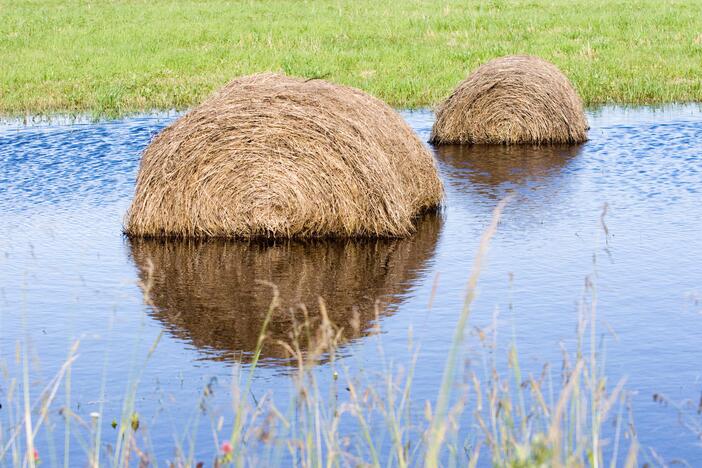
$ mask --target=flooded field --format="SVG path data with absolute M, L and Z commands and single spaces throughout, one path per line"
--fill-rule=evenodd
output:
M 63 365 L 75 340 L 80 341 L 78 357 L 72 367 L 70 401 L 62 393 L 56 398 L 88 422 L 93 411 L 102 414 L 102 438 L 113 445 L 117 436 L 109 423 L 122 414 L 123 398 L 138 380 L 135 402 L 157 459 L 171 458 L 175 447 L 195 443 L 197 456 L 209 459 L 217 450 L 210 417 L 201 414 L 202 391 L 209 389 L 208 414 L 223 414 L 231 407 L 230 380 L 249 365 L 276 285 L 283 305 L 307 304 L 310 317 L 318 318 L 321 295 L 332 321 L 344 327 L 338 359 L 351 372 L 375 375 L 391 363 L 407 364 L 419 346 L 414 378 L 413 401 L 435 400 L 478 244 L 498 201 L 511 194 L 484 265 L 471 318 L 471 330 L 498 323 L 497 355 L 503 356 L 510 342 L 517 344 L 524 373 L 540 373 L 545 362 L 560 367 L 562 346 L 574 348 L 579 304 L 591 282 L 597 295 L 597 335 L 610 386 L 625 377 L 644 461 L 686 459 L 692 464 L 702 456 L 698 432 L 702 380 L 702 110 L 697 105 L 661 108 L 605 108 L 589 112 L 590 141 L 572 147 L 441 147 L 434 150 L 447 195 L 443 212 L 421 219 L 416 236 L 401 240 L 244 243 L 129 241 L 121 233 L 123 216 L 132 197 L 140 153 L 156 133 L 176 117 L 159 115 L 104 122 L 25 126 L 10 123 L 0 126 L 0 390 L 0 422 L 6 429 L 12 418 L 8 411 L 12 377 L 22 376 L 22 350 L 27 350 L 32 392 L 39 393 Z M 273 316 L 250 393 L 256 399 L 268 394 L 285 402 L 291 389 L 290 358 L 277 340 L 285 340 L 294 316 Z M 37 442 L 40 451 L 63 461 L 63 425 L 55 413 L 54 437 L 42 436 Z M 426 141 L 434 118 L 431 112 L 405 112 L 406 120 Z M 471 333 L 464 352 L 467 359 L 475 359 L 478 341 Z M 76 459 L 84 458 L 85 448 L 75 442 L 69 447 Z M 322 360 L 314 372 L 329 380 L 328 363 Z

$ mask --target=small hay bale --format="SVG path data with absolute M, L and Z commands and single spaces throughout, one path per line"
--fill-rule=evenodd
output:
M 587 140 L 588 127 L 581 100 L 567 78 L 552 64 L 537 57 L 525 56 L 510 56 L 492 60 L 477 69 L 455 89 L 451 96 L 439 106 L 435 123 L 433 127 L 430 142 L 437 144 L 516 144 L 579 143 Z
M 302 80 L 275 74 L 258 74 L 234 80 L 160 133 L 144 152 L 137 180 L 135 197 L 125 219 L 125 233 L 131 237 L 203 238 L 208 237 L 267 238 L 346 237 L 401 237 L 413 233 L 415 218 L 421 213 L 439 206 L 443 189 L 431 154 L 400 116 L 384 103 L 356 89 L 331 84 L 321 80 Z

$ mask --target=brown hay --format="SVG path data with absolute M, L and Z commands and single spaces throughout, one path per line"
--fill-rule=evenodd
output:
M 588 127 L 580 98 L 566 77 L 552 64 L 537 57 L 525 56 L 510 56 L 492 60 L 477 69 L 455 89 L 451 96 L 439 106 L 430 141 L 436 144 L 513 144 L 576 143 L 586 141 Z
M 380 101 L 358 90 L 317 80 L 306 81 L 274 74 L 259 74 L 234 80 L 160 133 L 144 152 L 137 180 L 135 197 L 126 217 L 125 232 L 128 236 L 193 238 L 214 237 L 314 237 L 325 236 L 400 237 L 413 233 L 416 216 L 426 210 L 437 207 L 443 197 L 442 187 L 431 154 L 397 113 Z
M 285 348 L 278 344 L 278 340 L 291 344 L 294 325 L 308 321 L 307 330 L 313 335 L 320 322 L 319 298 L 324 299 L 330 321 L 341 330 L 340 344 L 369 334 L 376 317 L 376 298 L 380 301 L 379 314 L 385 315 L 393 313 L 403 296 L 413 285 L 434 253 L 441 225 L 439 214 L 429 214 L 418 223 L 416 235 L 406 239 L 282 241 L 276 243 L 186 240 L 131 239 L 129 245 L 143 287 L 147 289 L 152 316 L 163 323 L 172 335 L 191 343 L 209 358 L 217 360 L 249 360 L 254 350 L 273 296 L 272 288 L 259 280 L 271 282 L 278 287 L 280 304 L 273 312 L 262 351 L 262 358 L 275 358 L 275 363 L 282 364 L 281 358 L 289 357 Z M 304 352 L 311 345 L 307 337 L 301 336 L 299 345 Z

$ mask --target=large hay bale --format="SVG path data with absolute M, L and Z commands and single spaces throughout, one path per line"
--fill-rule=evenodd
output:
M 350 239 L 286 240 L 271 242 L 234 242 L 220 239 L 202 240 L 130 239 L 129 248 L 150 307 L 149 313 L 172 335 L 193 345 L 208 359 L 249 361 L 255 351 L 273 295 L 272 287 L 261 280 L 275 284 L 279 292 L 279 304 L 273 310 L 268 324 L 261 357 L 271 365 L 288 364 L 289 353 L 281 341 L 295 348 L 294 326 L 308 323 L 297 343 L 303 353 L 308 353 L 321 321 L 319 299 L 324 300 L 329 319 L 339 331 L 339 346 L 372 333 L 376 315 L 376 299 L 380 317 L 394 312 L 408 290 L 414 286 L 434 253 L 441 226 L 441 215 L 431 213 L 418 222 L 416 235 L 402 239 Z
M 398 237 L 413 233 L 415 216 L 440 204 L 443 192 L 432 156 L 400 116 L 384 103 L 356 89 L 331 84 L 321 80 L 302 80 L 275 74 L 259 74 L 234 80 L 160 133 L 144 152 L 137 180 L 135 197 L 126 217 L 125 232 L 130 236 L 157 237 L 304 237 L 337 236 Z
M 586 140 L 588 127 L 581 100 L 567 78 L 552 64 L 539 58 L 530 56 L 510 56 L 492 60 L 477 69 L 455 89 L 451 96 L 439 106 L 430 141 L 436 144 L 511 144 L 578 143 Z

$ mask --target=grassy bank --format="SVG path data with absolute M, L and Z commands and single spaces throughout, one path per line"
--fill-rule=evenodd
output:
M 391 2 L 326 0 L 302 1 L 117 1 L 113 2 L 0 0 L 0 115 L 89 112 L 112 115 L 156 109 L 185 108 L 201 100 L 209 92 L 236 76 L 270 69 L 304 77 L 321 77 L 362 88 L 398 107 L 421 107 L 436 104 L 473 68 L 493 57 L 516 53 L 536 54 L 554 62 L 572 79 L 587 104 L 614 103 L 655 103 L 702 100 L 702 2 L 695 0 L 662 1 L 654 0 L 572 2 L 568 0 L 495 0 L 491 1 L 437 0 Z

